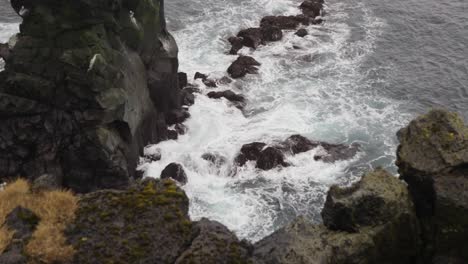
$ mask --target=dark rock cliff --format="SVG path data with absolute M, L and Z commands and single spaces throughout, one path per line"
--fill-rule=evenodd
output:
M 11 2 L 13 7 L 23 19 L 15 46 L 11 47 L 4 71 L 0 75 L 0 178 L 20 175 L 33 179 L 44 174 L 52 174 L 65 186 L 79 192 L 87 192 L 104 188 L 123 188 L 134 175 L 139 156 L 144 146 L 167 138 L 166 118 L 181 108 L 177 74 L 178 67 L 177 46 L 173 38 L 166 30 L 163 5 L 163 0 L 46 0 L 36 1 L 16 0 Z

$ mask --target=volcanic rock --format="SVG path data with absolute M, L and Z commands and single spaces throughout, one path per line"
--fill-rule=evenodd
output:
M 239 56 L 237 60 L 234 61 L 228 69 L 227 71 L 231 76 L 233 78 L 239 78 L 243 77 L 247 74 L 254 74 L 258 73 L 258 68 L 255 66 L 260 66 L 261 64 L 253 58 L 249 56 Z
M 238 33 L 237 37 L 242 39 L 242 45 L 255 49 L 259 46 L 259 45 L 264 44 L 263 37 L 263 33 L 261 28 L 249 28 L 247 29 L 242 30 Z
M 314 18 L 320 15 L 323 8 L 324 1 L 322 0 L 306 0 L 308 1 L 304 1 L 300 6 L 300 10 L 301 9 L 304 15 L 309 17 Z
M 293 29 L 297 28 L 300 24 L 307 25 L 309 24 L 309 18 L 305 16 L 301 15 L 296 15 L 298 16 L 268 16 L 264 17 L 261 21 L 261 26 L 262 28 L 271 27 L 275 27 L 281 29 Z
M 209 77 L 205 74 L 198 72 L 196 72 L 194 76 L 194 78 L 195 80 L 200 79 L 204 80 L 208 78 Z
M 168 165 L 165 168 L 161 173 L 160 179 L 172 179 L 182 184 L 183 185 L 187 183 L 187 176 L 181 164 L 176 163 L 172 163 Z
M 256 164 L 256 167 L 263 170 L 269 170 L 274 168 L 278 166 L 288 166 L 288 164 L 283 160 L 285 159 L 284 155 L 279 149 L 272 147 L 268 147 L 262 151 L 259 155 L 259 157 Z
M 306 29 L 302 28 L 303 29 L 300 29 L 294 34 L 300 37 L 306 37 L 304 36 L 308 35 L 308 31 Z
M 239 50 L 242 49 L 243 45 L 243 38 L 239 37 L 230 37 L 228 40 L 232 46 L 230 51 L 229 54 L 234 55 L 236 55 Z

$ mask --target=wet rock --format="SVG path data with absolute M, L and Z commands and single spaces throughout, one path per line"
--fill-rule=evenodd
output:
M 279 149 L 272 147 L 267 147 L 266 149 L 262 150 L 257 161 L 256 167 L 263 170 L 269 170 L 274 168 L 278 166 L 288 166 L 288 164 L 283 160 L 285 159 L 284 155 Z
M 271 41 L 269 42 L 277 41 L 281 40 L 283 36 L 282 30 L 280 28 L 273 26 L 265 26 L 261 28 L 262 30 L 262 37 L 263 41 Z
M 252 160 L 257 160 L 260 156 L 260 154 L 266 145 L 265 143 L 259 142 L 254 142 L 252 143 L 246 144 L 242 146 L 239 154 L 235 159 L 236 163 L 240 166 L 244 166 L 246 162 Z
M 348 145 L 338 144 L 333 144 L 322 142 L 321 141 L 320 146 L 322 147 L 326 150 L 327 154 L 323 155 L 318 155 L 314 156 L 315 161 L 316 160 L 320 160 L 324 162 L 333 163 L 337 161 L 343 160 L 347 160 L 352 158 L 359 152 L 360 148 L 359 144 L 354 143 L 349 146 Z
M 183 185 L 187 183 L 187 176 L 181 164 L 176 163 L 172 163 L 168 165 L 165 168 L 161 173 L 160 179 L 172 179 L 182 184 Z
M 99 191 L 82 196 L 76 214 L 76 219 L 66 232 L 68 240 L 76 251 L 72 263 L 168 263 L 174 263 L 190 244 L 195 234 L 188 213 L 189 202 L 185 193 L 170 180 L 157 180 L 148 178 L 123 191 L 109 190 Z
M 286 264 L 305 264 L 328 263 L 342 264 L 349 263 L 403 263 L 407 264 L 416 263 L 420 244 L 418 223 L 410 196 L 404 184 L 391 175 L 380 170 L 367 175 L 358 183 L 349 189 L 332 188 L 329 199 L 337 199 L 328 204 L 327 213 L 322 213 L 332 218 L 327 218 L 327 223 L 335 223 L 340 227 L 349 228 L 343 221 L 348 220 L 356 225 L 352 228 L 357 228 L 358 232 L 349 232 L 338 230 L 332 230 L 323 225 L 313 224 L 303 218 L 299 218 L 290 224 L 258 242 L 254 246 L 253 263 Z M 389 210 L 394 214 L 389 214 L 385 210 Z M 366 207 L 371 212 L 366 212 Z M 371 219 L 374 215 L 377 219 Z M 365 208 L 360 209 L 362 204 Z M 374 198 L 379 202 L 375 203 Z M 365 197 L 375 197 L 370 199 Z
M 183 124 L 176 124 L 174 128 L 175 128 L 175 129 L 179 135 L 183 135 L 187 132 L 188 128 Z
M 194 76 L 194 78 L 195 80 L 200 79 L 204 80 L 208 78 L 209 77 L 205 74 L 198 72 L 196 72 Z
M 195 97 L 193 93 L 193 90 L 189 89 L 186 88 L 181 91 L 181 104 L 183 105 L 190 106 L 194 104 L 195 102 Z
M 232 83 L 232 79 L 228 78 L 230 77 L 224 76 L 218 80 L 218 83 L 224 85 L 231 83 Z
M 420 217 L 423 229 L 426 256 L 443 256 L 468 261 L 468 244 L 464 238 L 468 237 L 468 177 L 468 130 L 460 116 L 455 113 L 442 110 L 432 110 L 428 114 L 421 116 L 410 122 L 408 126 L 398 131 L 398 138 L 400 142 L 397 152 L 397 164 L 402 179 L 406 181 L 415 203 L 418 216 Z
M 206 153 L 202 155 L 202 158 L 207 161 L 208 161 L 217 166 L 220 166 L 226 163 L 227 162 L 226 158 L 218 154 L 210 153 Z
M 302 28 L 300 29 L 294 34 L 300 37 L 306 37 L 304 36 L 308 35 L 308 31 L 306 29 Z
M 197 230 L 197 234 L 187 250 L 182 253 L 175 263 L 177 264 L 202 263 L 217 263 L 221 264 L 236 263 L 249 263 L 249 245 L 238 240 L 236 236 L 224 226 L 217 222 L 203 218 L 194 224 L 194 229 Z
M 190 116 L 189 112 L 184 109 L 176 109 L 178 110 L 173 110 L 167 114 L 166 120 L 166 124 L 171 125 L 184 122 L 186 119 L 190 117 Z
M 147 161 L 151 162 L 155 162 L 161 160 L 162 155 L 161 154 L 159 151 L 156 151 L 156 152 L 149 154 L 144 155 L 144 157 Z
M 229 54 L 234 55 L 236 55 L 239 50 L 243 48 L 243 38 L 241 37 L 231 37 L 227 39 L 232 46 L 231 49 L 229 53 Z
M 321 18 L 316 18 L 314 19 L 313 19 L 311 23 L 315 25 L 321 24 L 325 21 Z
M 264 44 L 263 37 L 263 33 L 261 28 L 249 28 L 247 29 L 242 30 L 238 33 L 237 37 L 242 39 L 242 45 L 255 49 L 259 46 L 259 45 Z
M 261 64 L 253 58 L 249 56 L 239 56 L 237 60 L 234 61 L 228 69 L 227 71 L 233 79 L 234 78 L 239 78 L 243 77 L 247 74 L 257 74 L 259 69 L 255 66 L 260 66 Z
M 238 94 L 235 93 L 229 90 L 225 90 L 227 91 L 214 92 L 214 91 L 207 94 L 207 95 L 209 98 L 218 99 L 223 97 L 232 102 L 238 102 L 242 103 L 246 100 L 245 99 L 242 95 Z
M 203 80 L 203 82 L 207 87 L 216 88 L 217 86 L 216 81 L 211 79 L 206 78 L 206 79 Z
M 314 18 L 320 15 L 323 8 L 324 1 L 322 0 L 306 0 L 308 1 L 304 1 L 300 6 L 300 8 L 305 16 L 311 17 Z
M 176 140 L 178 139 L 178 135 L 177 131 L 170 129 L 169 129 L 167 133 L 168 135 L 168 139 L 172 140 Z
M 300 24 L 307 25 L 309 24 L 309 18 L 302 15 L 297 15 L 299 16 L 268 16 L 264 17 L 261 21 L 261 27 L 264 28 L 271 27 L 275 27 L 279 29 L 293 29 L 297 28 Z
M 178 74 L 179 88 L 181 89 L 185 88 L 188 84 L 188 79 L 187 74 L 183 72 L 179 72 Z
M 10 55 L 10 49 L 8 44 L 6 44 L 0 43 L 0 58 L 3 58 L 5 61 L 8 60 L 8 59 Z
M 309 151 L 319 146 L 321 144 L 318 142 L 312 141 L 300 135 L 292 135 L 279 145 L 284 151 L 289 151 L 293 154 L 297 154 Z

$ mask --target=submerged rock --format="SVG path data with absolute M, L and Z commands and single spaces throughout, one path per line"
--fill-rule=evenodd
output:
M 253 259 L 254 263 L 282 264 L 353 263 L 405 263 L 409 264 L 414 262 L 419 252 L 419 234 L 418 223 L 409 194 L 404 184 L 389 174 L 380 170 L 364 176 L 360 183 L 355 184 L 351 189 L 340 189 L 336 187 L 329 192 L 329 199 L 338 199 L 329 202 L 322 214 L 328 217 L 326 223 L 337 223 L 337 227 L 348 229 L 345 222 L 349 221 L 355 225 L 352 233 L 332 230 L 323 225 L 313 224 L 301 217 L 290 224 L 258 242 L 254 246 Z M 380 201 L 374 204 L 373 200 L 365 197 L 373 197 Z M 365 211 L 370 208 L 370 212 Z M 389 208 L 391 212 L 386 212 Z M 378 219 L 373 219 L 374 215 Z
M 181 164 L 176 163 L 172 163 L 168 165 L 167 165 L 163 171 L 161 173 L 160 178 L 163 179 L 172 179 L 182 184 L 183 185 L 187 183 L 187 176 Z
M 300 37 L 306 37 L 304 36 L 308 35 L 308 31 L 306 29 L 302 28 L 303 29 L 300 29 L 294 34 Z
M 256 166 L 258 168 L 264 170 L 269 170 L 279 166 L 288 166 L 288 164 L 284 161 L 285 159 L 284 155 L 279 149 L 272 147 L 268 147 L 262 151 L 261 152 L 257 161 Z
M 427 114 L 419 117 L 397 133 L 400 143 L 397 152 L 397 164 L 401 178 L 407 182 L 415 203 L 417 212 L 423 224 L 426 256 L 448 257 L 468 261 L 468 243 L 466 239 L 468 233 L 468 128 L 464 125 L 463 121 L 457 114 L 441 110 L 432 110 Z
M 211 79 L 206 78 L 205 80 L 204 78 L 202 82 L 206 85 L 205 86 L 213 88 L 216 88 L 217 86 L 216 81 Z
M 260 66 L 261 64 L 253 58 L 249 56 L 239 56 L 237 60 L 234 61 L 228 69 L 227 71 L 233 79 L 234 78 L 239 78 L 243 77 L 247 74 L 257 74 L 259 69 L 255 66 Z

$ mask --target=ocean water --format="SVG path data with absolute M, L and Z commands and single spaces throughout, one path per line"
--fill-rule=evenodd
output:
M 205 217 L 221 222 L 242 238 L 257 241 L 299 215 L 304 215 L 313 221 L 320 222 L 320 213 L 328 188 L 334 184 L 350 184 L 366 172 L 381 165 L 396 175 L 394 163 L 397 144 L 395 133 L 413 118 L 433 107 L 444 107 L 468 117 L 468 3 L 464 0 L 429 0 L 385 1 L 357 0 L 349 1 L 327 0 L 324 14 L 325 24 L 306 27 L 310 34 L 304 38 L 295 37 L 294 31 L 285 31 L 283 40 L 252 50 L 244 48 L 239 53 L 251 56 L 262 63 L 258 75 L 251 75 L 215 89 L 206 87 L 198 81 L 203 93 L 196 95 L 196 103 L 190 108 L 191 118 L 185 122 L 189 132 L 177 139 L 146 147 L 145 153 L 161 152 L 161 161 L 140 165 L 147 177 L 158 177 L 168 163 L 177 162 L 183 165 L 188 177 L 188 184 L 183 187 L 190 199 L 190 214 L 193 220 Z M 258 25 L 261 18 L 267 15 L 291 15 L 300 13 L 298 0 L 166 0 L 167 25 L 179 44 L 180 71 L 187 72 L 190 79 L 197 70 L 215 78 L 226 76 L 226 70 L 237 57 L 226 54 L 230 47 L 226 39 L 241 29 Z M 233 160 L 243 144 L 259 141 L 270 143 L 285 139 L 293 134 L 301 134 L 311 139 L 343 144 L 360 143 L 361 151 L 354 159 L 330 164 L 314 160 L 313 155 L 318 149 L 286 158 L 292 167 L 259 172 L 251 162 L 241 168 L 233 166 Z M 0 0 L 0 41 L 4 41 L 17 30 L 18 21 L 9 9 L 5 0 Z M 249 102 L 242 112 L 223 99 L 213 100 L 205 96 L 209 91 L 230 89 L 245 96 Z M 211 164 L 200 157 L 205 153 L 212 153 L 224 158 L 225 163 Z

